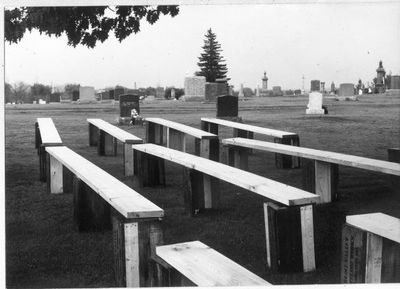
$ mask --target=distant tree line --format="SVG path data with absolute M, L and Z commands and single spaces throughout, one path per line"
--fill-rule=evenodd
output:
M 51 95 L 52 91 L 51 87 L 47 85 L 36 83 L 32 85 L 29 85 L 23 82 L 18 82 L 13 84 L 5 83 L 5 97 L 4 99 L 5 103 L 13 103 L 11 102 L 20 103 L 31 103 L 40 99 L 47 99 Z

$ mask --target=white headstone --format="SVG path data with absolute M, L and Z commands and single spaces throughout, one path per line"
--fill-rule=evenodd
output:
M 87 102 L 94 101 L 96 100 L 95 95 L 95 91 L 94 87 L 88 86 L 80 86 L 79 89 L 79 96 L 80 102 Z
M 309 102 L 307 106 L 306 113 L 307 114 L 324 114 L 324 109 L 322 108 L 322 104 L 323 98 L 322 93 L 318 92 L 311 92 L 309 95 Z
M 194 76 L 192 77 L 185 77 L 184 84 L 185 96 L 185 100 L 192 99 L 204 100 L 205 98 L 205 90 L 206 78 L 203 76 Z
M 39 104 L 46 104 L 46 101 L 41 99 L 39 99 Z
M 242 98 L 244 97 L 243 86 L 243 84 L 240 85 L 239 95 L 238 96 Z

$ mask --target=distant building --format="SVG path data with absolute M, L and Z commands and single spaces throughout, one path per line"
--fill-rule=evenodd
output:
M 262 79 L 262 86 L 260 90 L 259 88 L 259 93 L 258 93 L 260 97 L 266 97 L 270 95 L 269 91 L 268 90 L 268 79 L 266 75 L 266 72 L 264 72 L 264 77 Z
M 381 93 L 385 92 L 385 77 L 386 73 L 384 67 L 383 69 L 382 61 L 382 59 L 379 63 L 379 67 L 376 70 L 377 74 L 375 86 L 376 90 L 377 93 Z

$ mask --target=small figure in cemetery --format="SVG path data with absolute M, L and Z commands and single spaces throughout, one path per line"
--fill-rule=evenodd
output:
M 133 125 L 137 124 L 138 119 L 139 121 L 140 116 L 136 110 L 137 109 L 132 109 L 131 112 L 131 122 L 129 122 Z

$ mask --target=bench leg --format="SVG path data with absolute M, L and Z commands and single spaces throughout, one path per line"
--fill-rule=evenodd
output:
M 201 174 L 203 175 L 204 197 L 204 208 L 206 209 L 217 208 L 219 201 L 219 183 L 218 179 L 214 178 L 211 176 L 205 174 Z M 219 144 L 218 139 L 204 139 L 200 141 L 200 157 L 206 158 L 211 160 L 218 161 L 219 157 Z
M 163 145 L 164 139 L 163 134 L 164 136 L 164 127 L 160 125 L 156 124 L 155 123 L 154 132 L 154 143 L 159 145 Z
M 58 194 L 63 193 L 63 167 L 62 163 L 52 156 L 48 154 L 49 160 L 49 165 L 50 173 L 48 181 L 50 182 L 49 187 L 51 195 L 52 194 Z
M 103 131 L 99 129 L 97 130 L 98 140 L 98 155 L 102 155 L 101 156 L 105 155 L 105 138 L 106 133 Z
M 338 166 L 334 164 L 329 163 L 320 161 L 315 161 L 315 194 L 320 195 L 320 203 L 330 203 L 331 201 L 336 199 L 337 191 L 337 182 Z
M 134 176 L 134 151 L 132 148 L 132 144 L 130 144 L 124 143 L 124 152 L 123 156 L 124 162 L 124 175 L 127 176 Z
M 276 167 L 285 169 L 292 168 L 299 168 L 300 166 L 300 158 L 298 157 L 292 156 L 276 153 L 275 155 L 275 159 Z M 274 142 L 282 144 L 287 145 L 299 146 L 299 137 L 297 136 L 292 136 L 290 137 L 278 138 L 274 138 Z
M 47 153 L 45 149 L 45 146 L 41 145 L 40 144 L 39 151 L 39 168 L 40 166 L 39 174 L 39 180 L 43 182 L 46 182 L 47 176 Z
M 153 277 L 160 275 L 160 268 L 154 263 L 155 249 L 157 245 L 162 245 L 163 241 L 160 221 L 153 219 L 147 221 L 133 220 L 126 219 L 113 213 L 113 229 L 114 259 L 115 267 L 114 269 L 116 282 L 118 287 L 142 287 L 154 285 L 158 283 Z
M 154 156 L 144 153 L 137 151 L 134 159 L 135 163 L 135 169 L 137 166 L 137 173 L 135 172 L 134 182 L 140 186 L 152 186 L 161 185 L 165 186 L 166 183 L 165 178 L 165 167 L 164 160 Z
M 400 148 L 392 148 L 388 149 L 388 161 L 393 162 L 400 163 Z M 391 175 L 390 178 L 391 186 L 392 190 L 396 193 L 400 193 L 400 177 Z
M 233 166 L 240 169 L 244 170 L 248 170 L 248 161 L 249 149 L 245 148 L 238 148 L 240 147 L 232 148 L 234 147 L 231 148 L 232 152 L 231 152 L 233 155 Z
M 367 236 L 366 245 L 367 248 L 366 253 L 366 264 L 365 283 L 381 283 L 382 256 L 382 237 L 371 233 L 367 232 Z
M 169 128 L 167 128 L 167 147 L 173 149 L 178 150 L 184 152 L 186 152 L 186 139 L 185 134 L 176 130 Z
M 163 143 L 163 126 L 149 122 L 146 122 L 146 142 L 148 143 L 152 143 L 160 145 L 164 144 Z
M 74 222 L 78 231 L 88 231 L 95 230 L 93 231 L 107 230 L 111 228 L 111 215 L 110 205 L 102 198 L 82 181 L 78 177 L 74 176 L 73 179 L 73 186 Z
M 88 126 L 89 136 L 89 146 L 97 146 L 98 144 L 98 128 L 92 124 L 90 122 Z
M 35 147 L 38 151 L 38 155 L 39 153 L 39 149 L 41 142 L 40 131 L 38 125 L 37 121 L 36 123 L 35 121 Z
M 64 165 L 63 168 L 63 193 L 73 193 L 73 178 L 74 174 L 67 168 Z
M 321 203 L 328 203 L 337 199 L 338 191 L 338 165 L 324 162 L 305 159 L 302 159 L 303 181 L 303 189 L 307 191 L 312 193 L 317 194 L 321 197 L 320 200 Z
M 314 205 L 294 206 L 289 207 L 279 206 L 273 203 L 264 203 L 264 210 L 266 237 L 267 259 L 267 265 L 272 271 L 287 272 L 310 272 L 316 270 L 315 260 L 314 237 L 314 232 L 313 215 Z
M 341 260 L 341 283 L 363 283 L 365 279 L 365 244 L 366 240 L 365 233 L 362 231 L 349 225 L 345 224 L 342 230 L 342 237 Z
M 113 156 L 117 155 L 117 139 L 112 136 L 106 133 L 105 132 L 104 141 L 104 155 L 108 155 Z

